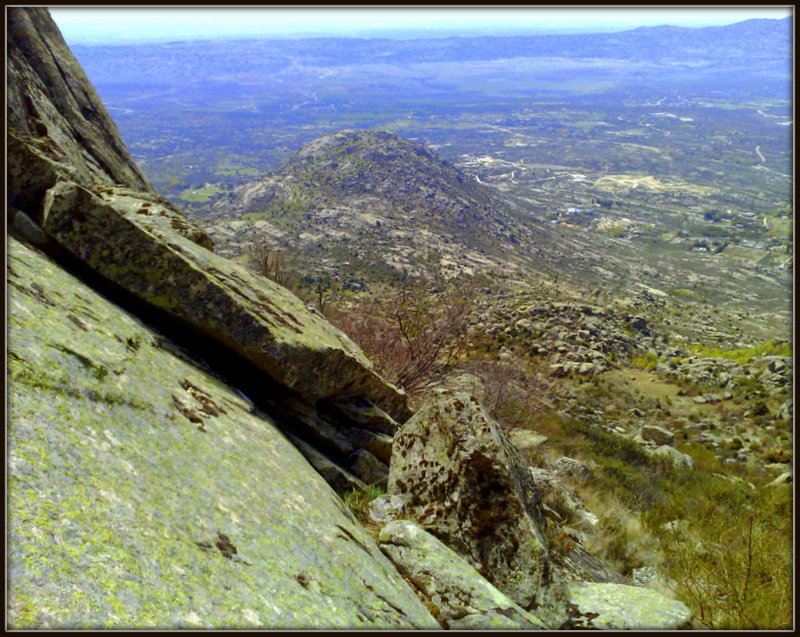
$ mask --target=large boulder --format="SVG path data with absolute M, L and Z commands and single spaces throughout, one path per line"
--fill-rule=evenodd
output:
M 395 435 L 387 493 L 408 496 L 402 517 L 415 521 L 461 555 L 495 586 L 527 610 L 538 604 L 540 590 L 549 582 L 545 515 L 526 466 L 515 447 L 498 426 L 487 414 L 473 395 L 456 391 L 441 391 L 422 407 Z
M 182 228 L 173 229 L 173 222 L 151 207 L 131 205 L 129 193 L 120 195 L 112 189 L 99 194 L 70 182 L 60 182 L 46 193 L 42 227 L 54 240 L 96 272 L 142 301 L 161 310 L 196 333 L 211 339 L 250 362 L 275 382 L 295 392 L 309 403 L 339 394 L 361 394 L 375 402 L 396 418 L 404 419 L 408 414 L 404 395 L 379 377 L 359 347 L 285 288 L 211 252 L 186 235 Z
M 401 520 L 390 523 L 381 530 L 378 538 L 380 547 L 407 580 L 411 581 L 441 621 L 450 629 L 521 629 L 534 630 L 547 628 L 540 619 L 522 609 L 485 579 L 456 553 L 412 521 Z
M 7 624 L 14 629 L 196 628 L 343 629 L 436 629 L 439 625 L 339 498 L 269 418 L 233 388 L 181 353 L 176 345 L 65 272 L 46 257 L 11 238 L 8 242 L 8 329 L 9 417 L 7 437 Z

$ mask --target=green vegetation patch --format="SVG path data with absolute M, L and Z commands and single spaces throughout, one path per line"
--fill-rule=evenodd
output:
M 792 347 L 790 343 L 786 343 L 776 344 L 773 339 L 763 344 L 748 348 L 729 350 L 714 348 L 698 344 L 691 345 L 689 348 L 696 356 L 706 358 L 719 358 L 733 360 L 743 365 L 748 363 L 752 360 L 769 356 L 792 357 Z
M 372 485 L 363 490 L 353 489 L 345 493 L 343 499 L 345 503 L 359 521 L 363 523 L 368 520 L 367 507 L 371 502 L 385 493 L 384 489 L 378 486 Z
M 647 352 L 643 355 L 632 359 L 631 364 L 632 366 L 637 367 L 646 371 L 649 371 L 653 369 L 659 361 L 658 356 L 652 352 Z
M 193 190 L 185 190 L 178 196 L 181 200 L 192 203 L 205 203 L 225 190 L 213 185 L 208 185 L 201 188 Z
M 679 298 L 683 298 L 696 301 L 702 301 L 702 296 L 695 292 L 691 290 L 680 288 L 673 288 L 668 291 L 671 295 Z

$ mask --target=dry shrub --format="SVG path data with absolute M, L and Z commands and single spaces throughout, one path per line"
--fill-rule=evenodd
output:
M 263 241 L 255 244 L 251 247 L 248 262 L 248 266 L 257 273 L 291 290 L 297 290 L 297 277 L 288 260 L 286 251 L 275 248 Z
M 600 520 L 595 532 L 591 534 L 587 548 L 625 575 L 630 575 L 634 569 L 655 564 L 659 561 L 657 542 L 643 527 L 639 517 L 628 509 L 614 494 L 602 488 L 585 487 L 578 490 L 587 508 L 597 514 Z
M 538 416 L 550 408 L 550 400 L 553 396 L 551 385 L 543 375 L 522 368 L 520 364 L 491 360 L 475 360 L 466 366 L 467 371 L 477 376 L 483 381 L 484 391 L 483 405 L 490 415 L 505 429 L 529 427 L 536 421 Z
M 763 629 L 784 630 L 792 628 L 793 594 L 791 536 L 791 497 L 790 488 L 760 494 L 753 508 L 738 507 L 734 515 L 721 515 L 719 509 L 708 506 L 690 516 L 691 540 L 666 531 L 660 536 L 668 574 L 674 582 L 674 593 L 692 608 L 697 622 L 706 629 Z
M 406 282 L 398 289 L 385 296 L 369 300 L 348 311 L 330 309 L 328 319 L 352 338 L 374 362 L 379 373 L 411 395 L 419 395 L 442 384 L 445 377 L 457 362 L 464 349 L 463 337 L 469 321 L 469 315 L 473 305 L 474 293 L 471 288 L 450 285 L 437 292 L 428 290 L 422 282 Z

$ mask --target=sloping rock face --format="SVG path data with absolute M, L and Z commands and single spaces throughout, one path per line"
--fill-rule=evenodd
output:
M 7 92 L 9 143 L 9 197 L 11 204 L 21 208 L 38 206 L 46 189 L 53 185 L 56 171 L 69 174 L 81 183 L 119 184 L 154 195 L 154 191 L 132 159 L 120 137 L 115 126 L 79 64 L 72 54 L 45 8 L 9 8 L 7 14 Z M 37 170 L 29 170 L 32 164 Z
M 541 603 L 540 593 L 549 582 L 545 515 L 528 471 L 518 452 L 499 427 L 485 412 L 473 395 L 457 391 L 443 391 L 425 405 L 395 434 L 387 493 L 408 496 L 401 517 L 415 521 L 465 558 L 488 580 L 526 610 Z
M 372 371 L 372 365 L 357 345 L 323 318 L 311 312 L 303 302 L 285 288 L 214 254 L 177 231 L 152 207 L 130 206 L 131 195 L 120 196 L 112 190 L 97 194 L 70 182 L 61 182 L 48 191 L 45 199 L 43 227 L 50 236 L 97 272 L 143 300 L 186 322 L 195 330 L 220 342 L 265 372 L 275 381 L 298 393 L 310 402 L 344 393 L 366 395 L 400 417 L 405 416 L 402 396 Z
M 440 627 L 337 496 L 265 414 L 257 410 L 233 388 L 181 355 L 178 347 L 90 289 L 39 252 L 9 238 L 8 365 L 9 372 L 8 481 L 8 621 L 11 628 L 395 628 L 420 629 Z
M 379 536 L 379 545 L 404 576 L 413 583 L 435 608 L 440 619 L 445 621 L 449 629 L 525 629 L 529 630 L 546 629 L 544 623 L 537 617 L 525 611 L 481 576 L 457 554 L 415 523 L 408 521 L 397 521 L 389 524 L 382 529 Z

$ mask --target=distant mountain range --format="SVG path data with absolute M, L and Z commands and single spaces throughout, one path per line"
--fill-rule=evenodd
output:
M 524 57 L 601 58 L 609 59 L 696 64 L 734 63 L 746 67 L 776 67 L 784 70 L 790 61 L 792 18 L 778 19 L 755 19 L 721 27 L 690 28 L 669 26 L 647 27 L 612 33 L 430 38 L 401 40 L 389 39 L 337 38 L 189 41 L 158 44 L 99 46 L 75 45 L 73 51 L 95 83 L 120 81 L 119 70 L 134 68 L 133 76 L 128 74 L 126 81 L 184 81 L 196 75 L 274 72 L 299 64 L 309 67 L 329 67 L 359 64 L 407 64 L 489 60 Z M 164 51 L 169 51 L 173 61 L 166 66 L 163 62 Z M 135 58 L 135 65 L 127 59 Z

